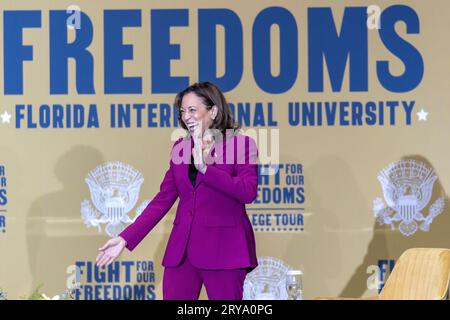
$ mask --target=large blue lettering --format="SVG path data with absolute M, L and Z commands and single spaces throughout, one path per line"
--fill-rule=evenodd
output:
M 133 60 L 133 45 L 123 45 L 123 27 L 141 27 L 141 10 L 105 10 L 104 15 L 104 61 L 105 67 L 104 71 L 105 91 L 106 94 L 138 94 L 142 93 L 142 81 L 141 77 L 124 77 L 123 72 L 123 60 Z
M 92 55 L 87 49 L 91 43 L 93 38 L 93 27 L 90 18 L 82 12 L 80 12 L 81 24 L 81 28 L 75 30 L 75 40 L 68 44 L 68 29 L 67 20 L 69 15 L 66 11 L 60 10 L 52 10 L 50 13 L 50 94 L 68 94 L 68 59 L 73 58 L 76 62 L 76 87 L 77 93 L 84 94 L 95 94 L 94 83 L 94 60 Z
M 41 11 L 4 11 L 3 19 L 4 39 L 4 93 L 14 95 L 19 94 L 23 94 L 23 61 L 33 61 L 33 48 L 29 45 L 23 45 L 23 38 L 22 33 L 24 28 L 41 28 Z
M 153 93 L 170 93 L 177 92 L 188 86 L 189 78 L 185 76 L 171 76 L 170 67 L 170 61 L 174 59 L 180 59 L 180 44 L 170 44 L 170 28 L 176 26 L 188 26 L 188 9 L 155 9 L 151 11 L 151 61 L 152 69 L 151 84 Z
M 366 24 L 367 16 L 365 7 L 350 7 L 345 9 L 340 34 L 338 35 L 334 21 L 331 8 L 308 8 L 308 62 L 309 92 L 322 92 L 324 80 L 323 56 L 327 64 L 331 85 L 333 92 L 340 92 L 342 84 L 348 57 L 349 59 L 350 91 L 368 91 L 368 51 L 367 28 Z
M 243 71 L 243 35 L 242 24 L 237 14 L 229 9 L 199 9 L 199 43 L 198 54 L 199 76 L 200 81 L 209 81 L 213 82 L 220 87 L 222 91 L 229 91 L 235 88 L 241 80 Z M 225 33 L 225 71 L 223 76 L 219 77 L 217 75 L 216 42 L 216 26 L 223 26 Z
M 270 7 L 260 12 L 257 16 L 254 23 L 252 32 L 253 42 L 253 72 L 256 83 L 264 91 L 270 93 L 282 93 L 288 91 L 296 81 L 298 69 L 298 34 L 297 25 L 294 17 L 287 9 L 279 7 Z M 273 76 L 271 72 L 270 37 L 270 30 L 273 25 L 279 26 L 280 40 L 280 70 L 279 75 Z
M 377 75 L 382 86 L 386 89 L 392 92 L 404 92 L 411 91 L 419 85 L 423 77 L 424 69 L 424 65 L 422 57 L 419 51 L 413 46 L 398 35 L 395 30 L 395 24 L 399 21 L 403 21 L 406 25 L 406 30 L 408 34 L 418 34 L 420 31 L 420 24 L 419 19 L 415 11 L 410 7 L 402 5 L 395 5 L 384 10 L 381 16 L 381 28 L 379 32 L 381 40 L 388 50 L 389 50 L 403 62 L 404 66 L 404 73 L 398 76 L 392 75 L 389 69 L 389 61 L 377 61 Z

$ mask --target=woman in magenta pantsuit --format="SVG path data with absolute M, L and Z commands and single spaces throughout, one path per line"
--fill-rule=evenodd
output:
M 163 299 L 197 300 L 203 284 L 209 299 L 234 300 L 242 299 L 245 275 L 257 266 L 255 239 L 251 224 L 246 213 L 245 204 L 253 202 L 257 195 L 258 176 L 257 171 L 257 149 L 254 140 L 247 136 L 239 134 L 228 105 L 223 95 L 217 87 L 208 82 L 193 84 L 178 94 L 174 102 L 179 111 L 180 126 L 189 131 L 187 137 L 178 139 L 172 147 L 169 167 L 160 186 L 160 190 L 139 217 L 118 236 L 108 241 L 100 250 L 96 264 L 100 266 L 108 265 L 118 257 L 125 247 L 132 251 L 165 215 L 170 209 L 176 200 L 180 199 L 162 264 L 165 268 L 163 279 Z

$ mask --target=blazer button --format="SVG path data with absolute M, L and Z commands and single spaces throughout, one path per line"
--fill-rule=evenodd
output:
M 192 216 L 193 215 L 192 211 L 193 210 L 189 211 L 189 215 Z

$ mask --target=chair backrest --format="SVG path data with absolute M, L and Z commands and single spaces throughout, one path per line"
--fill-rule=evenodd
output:
M 397 261 L 393 270 L 381 292 L 379 298 L 387 300 L 432 300 L 445 299 L 448 291 L 450 274 L 450 249 L 424 248 L 413 248 L 405 251 Z

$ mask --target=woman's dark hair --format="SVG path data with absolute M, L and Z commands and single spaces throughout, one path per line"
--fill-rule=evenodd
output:
M 178 109 L 178 120 L 182 128 L 188 130 L 186 126 L 182 120 L 182 116 L 180 111 L 183 97 L 189 93 L 194 93 L 197 97 L 201 98 L 203 103 L 209 111 L 214 105 L 218 107 L 218 113 L 214 119 L 210 129 L 216 129 L 225 134 L 231 129 L 233 133 L 242 127 L 234 121 L 230 108 L 223 94 L 219 89 L 219 88 L 210 82 L 200 82 L 191 85 L 176 95 L 175 101 L 175 105 Z

